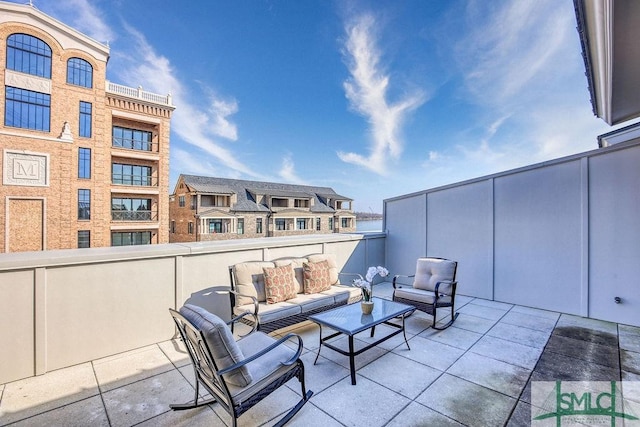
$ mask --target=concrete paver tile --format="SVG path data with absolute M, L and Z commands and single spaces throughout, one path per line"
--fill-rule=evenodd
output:
M 507 310 L 479 305 L 477 304 L 470 303 L 462 307 L 457 310 L 462 315 L 463 313 L 475 316 L 492 320 L 498 320 L 502 318 L 507 312 Z
M 621 349 L 623 349 L 640 353 L 640 327 L 636 327 L 625 325 L 618 325 L 619 343 Z
M 528 381 L 531 371 L 521 367 L 513 365 L 494 359 L 469 352 L 467 352 L 446 371 L 447 373 L 483 386 L 515 398 L 518 398 L 522 390 Z
M 441 371 L 406 358 L 393 353 L 388 353 L 358 371 L 359 374 L 368 378 L 412 400 L 421 393 L 436 379 L 443 373 Z
M 535 367 L 542 350 L 538 348 L 527 346 L 503 339 L 485 335 L 470 349 L 471 352 L 495 359 L 531 370 Z
M 341 427 L 344 425 L 323 411 L 313 404 L 313 395 L 312 399 L 308 402 L 305 405 L 287 425 L 287 427 Z M 267 426 L 273 426 L 278 420 L 276 419 L 268 423 Z
M 393 350 L 393 353 L 397 354 L 423 364 L 430 366 L 444 372 L 448 368 L 464 353 L 464 350 L 415 335 L 409 342 L 412 350 L 407 350 L 405 346 L 400 346 Z
M 142 379 L 175 369 L 173 365 L 169 359 L 156 344 L 135 350 L 96 360 L 93 365 L 102 393 Z
M 181 367 L 190 364 L 191 362 L 189 355 L 185 346 L 181 339 L 175 339 L 167 341 L 158 344 L 159 347 L 171 362 L 177 367 Z
M 466 314 L 460 314 L 452 326 L 470 331 L 483 334 L 490 330 L 496 323 L 496 320 L 482 318 L 464 313 Z
M 524 345 L 540 349 L 544 348 L 550 336 L 550 331 L 545 332 L 501 322 L 498 322 L 492 329 L 487 332 L 487 335 Z
M 556 321 L 550 318 L 543 317 L 514 311 L 510 311 L 500 322 L 528 328 L 545 332 L 552 332 L 555 326 Z
M 557 324 L 558 327 L 569 326 L 576 326 L 617 335 L 618 331 L 618 328 L 616 323 L 573 315 L 562 313 Z
M 426 391 L 419 396 L 416 401 L 467 426 L 493 426 L 504 425 L 508 419 L 511 412 L 515 405 L 517 400 L 495 391 L 445 373 L 429 386 Z
M 218 426 L 224 423 L 209 405 L 194 409 L 181 411 L 169 411 L 149 419 L 137 425 L 139 427 L 205 427 Z
M 472 346 L 482 337 L 482 334 L 459 328 L 455 324 L 443 330 L 430 329 L 420 334 L 420 336 L 435 341 L 465 350 L 469 349 Z
M 360 375 L 356 386 L 351 385 L 350 379 L 346 378 L 316 396 L 312 397 L 313 404 L 346 426 L 362 426 L 365 419 L 368 427 L 384 426 L 405 407 L 409 404 L 410 400 Z
M 0 424 L 7 424 L 16 421 L 98 395 L 99 391 L 91 363 L 84 363 L 79 365 L 50 372 L 44 375 L 32 377 L 5 384 L 0 403 Z
M 469 303 L 483 306 L 487 307 L 496 308 L 507 311 L 511 309 L 515 305 L 511 304 L 497 301 L 481 299 L 476 299 L 472 301 Z
M 104 393 L 103 398 L 111 424 L 117 426 L 130 426 L 146 420 L 171 410 L 168 405 L 175 403 L 185 403 L 193 400 L 193 389 L 189 382 L 174 368 L 173 370 L 116 388 Z
M 412 401 L 408 406 L 401 411 L 396 417 L 391 420 L 387 427 L 422 427 L 426 426 L 457 427 L 462 427 L 463 425 L 452 419 L 418 403 Z
M 16 425 L 22 427 L 34 426 L 32 427 L 51 426 L 80 427 L 90 426 L 105 427 L 109 427 L 110 425 L 102 400 L 98 395 L 93 397 L 65 405 L 54 410 L 42 413 L 18 422 Z M 0 424 L 4 426 L 3 421 L 0 417 Z

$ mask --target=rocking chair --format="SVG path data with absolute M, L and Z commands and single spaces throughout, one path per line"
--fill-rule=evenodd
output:
M 305 389 L 303 362 L 299 358 L 304 346 L 300 336 L 290 333 L 278 340 L 254 329 L 248 334 L 235 341 L 230 328 L 223 320 L 200 307 L 187 304 L 178 311 L 169 309 L 191 358 L 196 381 L 194 402 L 185 404 L 174 404 L 169 406 L 174 410 L 190 409 L 217 402 L 232 416 L 232 427 L 237 427 L 237 418 L 292 378 L 297 377 L 301 385 L 302 398 L 275 426 L 282 426 L 292 418 L 312 396 L 313 392 Z M 214 397 L 199 402 L 199 388 L 200 384 Z M 291 339 L 297 340 L 297 351 L 290 348 L 284 343 Z M 231 320 L 229 325 L 252 313 L 247 312 Z
M 455 295 L 457 284 L 456 278 L 457 262 L 442 258 L 418 258 L 416 268 L 416 273 L 412 275 L 396 275 L 393 279 L 393 300 L 415 306 L 417 309 L 433 316 L 432 328 L 440 330 L 445 329 L 451 325 L 459 315 L 454 312 Z M 449 322 L 441 326 L 436 326 L 436 312 L 438 308 L 447 308 L 451 308 L 451 318 Z M 414 278 L 413 284 L 401 283 L 397 280 L 401 278 Z

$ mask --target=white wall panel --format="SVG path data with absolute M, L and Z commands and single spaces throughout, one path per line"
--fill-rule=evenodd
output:
M 35 317 L 34 271 L 27 270 L 0 274 L 0 383 L 3 383 L 34 375 L 35 371 L 34 358 L 35 345 L 34 322 Z
M 385 228 L 388 232 L 386 240 L 386 250 L 387 268 L 394 274 L 414 274 L 416 259 L 426 255 L 426 194 L 421 194 L 385 203 Z
M 495 300 L 575 314 L 580 314 L 582 234 L 581 221 L 581 179 L 580 160 L 529 170 L 495 179 Z
M 427 255 L 452 259 L 459 262 L 457 274 L 459 293 L 493 300 L 493 180 L 484 181 L 460 186 L 428 194 L 427 211 Z
M 636 146 L 623 151 L 618 151 L 605 156 L 594 156 L 589 162 L 590 180 L 590 211 L 589 215 L 590 239 L 589 269 L 590 277 L 589 310 L 592 317 L 640 326 L 640 147 Z M 623 300 L 619 305 L 614 302 L 616 295 Z

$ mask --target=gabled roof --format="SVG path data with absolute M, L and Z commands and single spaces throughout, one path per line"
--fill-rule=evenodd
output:
M 310 210 L 311 212 L 328 213 L 336 211 L 325 203 L 327 199 L 337 200 L 353 200 L 339 195 L 331 188 L 292 184 L 252 181 L 190 175 L 180 175 L 178 183 L 182 182 L 192 191 L 200 193 L 232 195 L 236 193 L 238 201 L 230 210 L 242 212 L 269 212 L 270 210 L 266 205 L 259 203 L 254 199 L 254 195 L 260 195 L 295 198 L 314 199 L 314 203 Z
M 348 197 L 339 195 L 335 193 L 331 194 L 327 194 L 317 193 L 317 195 L 323 198 L 328 199 L 346 201 L 352 201 L 354 200 Z

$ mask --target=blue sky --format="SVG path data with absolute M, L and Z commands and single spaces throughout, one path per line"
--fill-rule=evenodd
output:
M 171 192 L 180 173 L 333 187 L 337 193 L 354 198 L 354 210 L 381 212 L 384 199 L 597 148 L 596 136 L 612 129 L 592 115 L 572 0 L 445 0 L 351 1 L 305 0 L 189 0 L 33 0 L 38 9 L 112 47 L 107 76 L 110 81 L 159 93 L 171 93 L 176 109 L 171 122 Z

